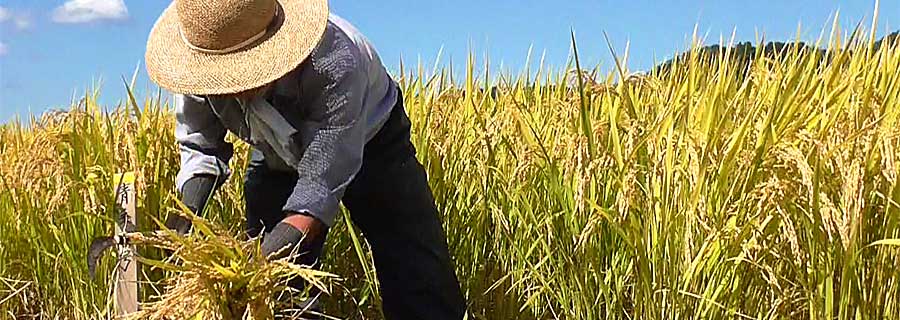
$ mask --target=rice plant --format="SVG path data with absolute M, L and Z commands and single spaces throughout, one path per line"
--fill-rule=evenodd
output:
M 296 310 L 295 305 L 310 297 L 308 290 L 301 292 L 288 286 L 289 281 L 296 278 L 316 287 L 327 294 L 334 276 L 320 271 L 312 270 L 305 266 L 292 264 L 283 259 L 268 261 L 261 251 L 258 239 L 241 239 L 194 215 L 185 208 L 183 212 L 193 220 L 194 235 L 184 236 L 167 229 L 144 235 L 139 233 L 129 236 L 130 243 L 166 250 L 168 257 L 160 261 L 138 257 L 139 262 L 164 270 L 172 272 L 162 293 L 150 303 L 144 304 L 139 312 L 129 317 L 133 319 L 239 319 L 254 320 L 298 316 L 306 310 Z
M 900 44 L 889 41 L 875 48 L 873 35 L 858 29 L 848 34 L 836 27 L 816 44 L 824 53 L 790 45 L 770 56 L 757 49 L 754 60 L 734 59 L 726 43 L 710 58 L 698 42 L 666 68 L 641 75 L 630 74 L 625 63 L 618 63 L 610 74 L 582 69 L 576 53 L 564 69 L 546 66 L 514 76 L 475 70 L 483 63 L 469 56 L 462 79 L 454 77 L 453 65 L 400 70 L 397 75 L 413 124 L 413 138 L 438 203 L 472 319 L 836 319 L 900 319 L 900 184 L 897 179 L 900 162 Z M 160 94 L 139 100 L 128 90 L 127 99 L 117 108 L 105 111 L 96 103 L 99 92 L 89 92 L 68 111 L 5 124 L 0 129 L 0 317 L 86 319 L 110 315 L 109 277 L 91 280 L 83 263 L 90 238 L 111 233 L 113 200 L 109 176 L 124 171 L 137 172 L 139 229 L 150 232 L 176 204 L 173 182 L 178 167 L 173 118 L 166 98 Z M 343 318 L 378 318 L 378 287 L 365 241 L 345 216 L 333 229 L 327 245 L 323 271 L 339 276 L 326 300 L 325 312 Z M 205 218 L 224 233 L 239 234 L 243 212 L 241 175 L 236 173 L 216 196 Z M 166 268 L 145 262 L 142 271 L 144 301 L 152 303 L 165 293 Z M 247 146 L 239 142 L 232 168 L 240 173 L 247 164 Z M 161 250 L 143 249 L 141 255 L 153 261 L 165 257 Z M 100 275 L 110 274 L 112 261 L 100 266 Z

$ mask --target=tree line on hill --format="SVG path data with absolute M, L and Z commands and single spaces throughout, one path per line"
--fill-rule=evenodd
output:
M 759 50 L 761 56 L 770 59 L 778 59 L 795 50 L 800 52 L 814 54 L 821 61 L 827 60 L 829 56 L 825 49 L 816 47 L 812 45 L 802 42 L 769 42 L 759 48 L 750 42 L 743 42 L 731 47 L 730 58 L 741 65 L 749 67 L 750 63 L 757 58 L 757 53 Z M 712 61 L 721 58 L 728 47 L 719 45 L 711 45 L 700 48 L 698 53 L 701 60 Z M 654 67 L 653 72 L 660 73 L 664 73 L 670 70 L 677 61 L 688 61 L 692 52 L 684 52 L 669 60 Z M 875 51 L 881 50 L 882 46 L 900 41 L 900 31 L 897 31 L 883 37 L 875 42 L 873 47 Z

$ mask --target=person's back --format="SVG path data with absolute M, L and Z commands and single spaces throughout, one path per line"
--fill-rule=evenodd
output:
M 234 148 L 223 139 L 229 130 L 254 148 L 245 178 L 246 228 L 250 236 L 263 236 L 262 250 L 271 259 L 289 258 L 298 263 L 317 266 L 329 226 L 333 225 L 341 201 L 371 246 L 384 301 L 384 314 L 389 318 L 462 319 L 465 306 L 448 251 L 446 240 L 423 167 L 418 163 L 410 137 L 410 125 L 399 88 L 386 71 L 374 47 L 352 24 L 328 13 L 326 0 L 223 0 L 202 2 L 178 0 L 159 19 L 148 42 L 147 65 L 151 78 L 161 86 L 175 92 L 176 138 L 180 145 L 182 166 L 175 182 L 186 205 L 196 212 L 202 212 L 208 198 L 230 173 L 228 167 Z M 165 224 L 181 232 L 189 232 L 190 222 L 173 215 Z M 291 286 L 303 287 L 299 280 Z

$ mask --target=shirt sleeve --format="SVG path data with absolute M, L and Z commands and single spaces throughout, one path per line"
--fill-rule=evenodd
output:
M 233 154 L 233 146 L 225 141 L 226 130 L 205 99 L 201 97 L 190 95 L 174 94 L 174 103 L 176 122 L 175 136 L 180 150 L 181 167 L 176 177 L 176 187 L 179 192 L 183 191 L 184 185 L 190 178 L 202 175 L 209 175 L 216 176 L 220 185 L 230 174 L 228 164 Z
M 315 66 L 328 80 L 320 97 L 311 107 L 320 115 L 316 120 L 307 120 L 302 123 L 299 133 L 302 137 L 303 151 L 297 166 L 298 180 L 283 209 L 290 212 L 305 213 L 317 218 L 329 226 L 333 225 L 340 201 L 346 188 L 361 168 L 366 135 L 363 102 L 368 82 L 366 74 L 354 60 L 350 54 L 343 57 L 326 62 L 321 66 Z

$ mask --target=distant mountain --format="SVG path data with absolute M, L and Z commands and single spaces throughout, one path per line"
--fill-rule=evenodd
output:
M 900 39 L 900 30 L 897 31 L 886 36 L 881 39 L 875 43 L 875 47 L 876 49 L 880 49 L 882 44 L 885 42 L 890 41 L 894 43 L 897 43 Z
M 776 58 L 781 56 L 789 50 L 796 49 L 810 53 L 818 54 L 819 59 L 826 59 L 826 50 L 801 42 L 768 42 L 762 49 L 764 57 L 771 58 Z M 743 42 L 732 47 L 732 58 L 740 63 L 740 65 L 749 66 L 750 63 L 756 56 L 757 49 L 752 42 Z M 719 45 L 712 45 L 700 48 L 701 59 L 711 60 L 718 58 L 720 54 L 725 48 Z M 684 52 L 677 57 L 669 60 L 654 67 L 654 71 L 659 72 L 664 72 L 670 69 L 677 59 L 684 62 L 690 56 L 691 52 Z M 897 31 L 877 40 L 874 47 L 879 51 L 883 44 L 891 40 L 895 43 L 900 40 L 900 31 Z

